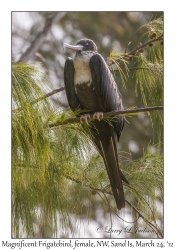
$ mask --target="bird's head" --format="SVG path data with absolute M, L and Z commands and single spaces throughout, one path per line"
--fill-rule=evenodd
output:
M 95 43 L 90 39 L 85 38 L 80 40 L 79 40 L 75 46 L 71 45 L 70 45 L 66 43 L 63 44 L 63 47 L 66 48 L 73 50 L 77 52 L 84 51 L 88 51 L 97 52 L 97 47 Z

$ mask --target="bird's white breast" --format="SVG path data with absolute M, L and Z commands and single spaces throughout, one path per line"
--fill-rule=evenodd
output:
M 87 51 L 83 51 L 82 53 L 81 51 L 81 55 L 75 57 L 74 61 L 74 65 L 75 71 L 74 80 L 75 86 L 78 85 L 86 83 L 89 87 L 92 83 L 91 71 L 90 70 L 89 63 L 90 59 L 93 54 Z

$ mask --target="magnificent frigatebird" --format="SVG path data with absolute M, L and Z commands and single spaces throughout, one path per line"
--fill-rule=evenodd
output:
M 110 123 L 103 120 L 103 112 L 107 112 L 115 110 L 123 110 L 122 98 L 115 81 L 103 57 L 98 53 L 96 44 L 92 40 L 84 38 L 78 41 L 78 43 L 74 46 L 64 43 L 64 47 L 76 51 L 75 58 L 73 59 L 69 57 L 65 62 L 64 73 L 65 88 L 69 106 L 73 112 L 77 109 L 88 110 L 88 113 L 83 114 L 80 118 L 81 123 L 84 120 L 88 123 L 89 114 L 94 114 L 93 117 L 96 118 L 94 122 L 95 128 L 90 126 L 90 130 L 92 135 L 92 139 L 97 149 L 103 158 L 106 168 L 116 203 L 119 210 L 125 207 L 125 201 L 122 180 L 128 183 L 128 182 L 122 173 L 119 168 L 117 148 L 117 144 L 124 126 L 124 120 L 122 116 L 119 116 Z

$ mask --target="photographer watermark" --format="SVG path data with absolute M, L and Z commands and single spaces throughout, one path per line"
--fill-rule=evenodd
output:
M 103 226 L 100 226 L 96 227 L 96 232 L 99 233 L 109 233 L 109 234 L 113 233 L 117 235 L 121 235 L 122 232 L 126 233 L 135 234 L 139 233 L 139 234 L 143 233 L 144 234 L 150 233 L 154 233 L 154 230 L 150 228 L 144 227 L 146 228 L 136 227 L 131 226 L 127 226 L 123 229 L 120 229 L 114 228 L 110 226 L 106 226 L 102 227 Z

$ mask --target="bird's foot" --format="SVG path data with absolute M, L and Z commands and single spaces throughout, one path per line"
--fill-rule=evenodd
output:
M 89 117 L 90 119 L 90 114 L 83 114 L 85 115 L 81 115 L 80 119 L 80 123 L 83 123 L 83 119 L 85 121 L 87 125 L 89 125 L 88 120 Z
M 94 119 L 98 119 L 100 121 L 102 118 L 103 120 L 103 112 L 97 112 L 95 113 L 94 113 L 93 117 Z

